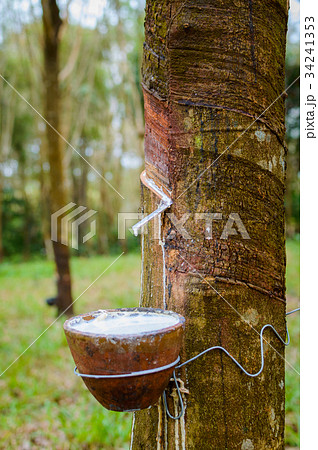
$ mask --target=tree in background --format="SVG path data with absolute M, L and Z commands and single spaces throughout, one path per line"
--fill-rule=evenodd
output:
M 8 87 L 1 83 L 0 90 L 0 94 L 2 99 L 0 123 L 1 124 L 0 145 L 0 166 L 1 170 L 0 177 L 0 247 L 0 262 L 2 261 L 4 256 L 3 233 L 3 209 L 4 187 L 4 178 L 3 167 L 4 161 L 8 159 L 12 142 L 12 138 L 14 123 L 14 116 L 15 110 L 14 106 L 16 99 L 13 92 Z
M 44 91 L 45 117 L 51 126 L 46 126 L 48 160 L 50 167 L 49 175 L 50 179 L 50 201 L 51 215 L 67 204 L 67 197 L 64 172 L 62 147 L 61 140 L 56 131 L 60 132 L 60 116 L 61 112 L 60 105 L 60 88 L 59 84 L 60 62 L 59 58 L 61 33 L 63 22 L 60 16 L 59 9 L 55 0 L 42 0 L 44 40 L 44 72 L 43 76 L 44 86 Z M 57 235 L 57 242 L 53 242 L 54 255 L 57 271 L 57 295 L 55 302 L 59 315 L 67 310 L 67 314 L 73 314 L 71 286 L 71 279 L 69 259 L 69 251 L 68 247 L 60 243 L 61 230 L 59 229 Z
M 257 0 L 251 1 L 148 1 L 146 6 L 144 57 L 142 67 L 145 104 L 145 159 L 147 172 L 157 183 L 171 189 L 173 202 L 170 211 L 174 218 L 164 215 L 161 228 L 165 259 L 163 267 L 162 247 L 155 240 L 153 226 L 144 237 L 142 306 L 163 307 L 179 312 L 187 318 L 182 358 L 183 362 L 211 346 L 224 346 L 249 372 L 256 373 L 260 367 L 260 329 L 269 322 L 285 337 L 285 236 L 284 203 L 286 147 L 284 141 L 284 74 L 288 5 L 286 1 Z M 150 409 L 135 413 L 132 448 L 233 449 L 284 448 L 284 347 L 271 332 L 265 332 L 265 367 L 260 377 L 249 378 L 223 352 L 215 351 L 184 367 L 178 375 L 184 383 L 185 416 L 176 421 L 167 418 L 162 402 Z M 157 207 L 158 199 L 144 187 L 143 209 L 148 213 Z M 170 411 L 177 416 L 176 392 L 172 391 L 168 398 Z M 234 223 L 233 213 L 238 214 L 248 233 L 248 239 Z M 211 214 L 206 223 L 198 214 Z M 179 229 L 174 226 L 176 220 L 180 220 Z M 187 232 L 180 233 L 181 223 Z

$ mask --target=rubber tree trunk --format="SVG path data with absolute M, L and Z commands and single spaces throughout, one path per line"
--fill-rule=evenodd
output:
M 260 369 L 260 329 L 269 322 L 285 337 L 285 243 L 284 220 L 285 158 L 284 131 L 284 71 L 288 5 L 287 0 L 194 0 L 185 2 L 166 0 L 155 1 L 147 0 L 146 9 L 144 54 L 142 71 L 145 105 L 145 160 L 147 173 L 158 183 L 171 189 L 173 205 L 162 218 L 161 233 L 165 243 L 165 273 L 163 269 L 162 249 L 154 236 L 154 224 L 149 225 L 147 234 L 143 235 L 142 283 L 141 306 L 163 307 L 163 275 L 165 286 L 165 301 L 167 308 L 184 314 L 187 324 L 181 360 L 185 361 L 210 346 L 223 346 L 251 373 Z M 184 367 L 178 374 L 184 384 L 185 414 L 178 422 L 167 418 L 161 402 L 153 408 L 135 413 L 132 440 L 132 449 L 284 449 L 284 347 L 270 330 L 264 333 L 265 366 L 261 376 L 249 378 L 221 351 L 214 351 Z M 143 185 L 143 210 L 148 213 L 157 207 L 159 200 Z M 171 413 L 176 414 L 175 391 L 168 395 Z M 202 213 L 216 214 L 206 222 Z
M 44 61 L 45 115 L 46 120 L 53 126 L 55 130 L 60 131 L 60 96 L 59 81 L 58 77 L 59 73 L 59 58 L 60 36 L 62 21 L 59 14 L 59 10 L 55 0 L 42 0 L 44 39 Z M 47 125 L 46 129 L 48 145 L 48 158 L 50 166 L 50 192 L 51 214 L 57 211 L 67 204 L 61 139 L 53 129 Z M 65 311 L 68 315 L 73 313 L 71 287 L 71 282 L 68 247 L 60 243 L 60 230 L 57 231 L 58 242 L 53 242 L 54 255 L 57 271 L 57 286 L 58 292 L 55 302 L 59 315 Z

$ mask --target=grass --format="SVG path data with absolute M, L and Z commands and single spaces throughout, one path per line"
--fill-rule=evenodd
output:
M 286 349 L 285 357 L 290 365 L 286 363 L 286 428 L 285 432 L 286 436 L 286 445 L 293 447 L 299 447 L 299 440 L 300 394 L 299 375 L 292 369 L 294 368 L 300 373 L 300 352 L 299 348 L 300 338 L 300 319 L 299 312 L 288 316 L 288 324 L 291 340 L 291 344 Z M 287 297 L 287 312 L 299 306 L 300 286 L 299 276 L 300 270 L 300 248 L 298 240 L 289 240 L 287 243 L 287 268 L 286 275 Z
M 131 414 L 113 413 L 102 408 L 83 386 L 81 381 L 73 375 L 73 362 L 62 329 L 63 320 L 59 319 L 0 379 L 1 394 L 0 399 L 1 420 L 0 425 L 0 448 L 13 449 L 21 448 L 90 449 L 100 448 L 111 449 L 128 449 L 131 425 Z M 49 309 L 45 303 L 45 298 L 55 295 L 54 264 L 45 260 L 19 264 L 3 264 L 0 270 L 1 289 L 0 320 L 3 332 L 0 343 L 1 367 L 3 371 L 55 318 L 55 309 Z M 139 279 L 140 257 L 136 255 L 127 255 L 116 262 L 75 304 L 77 314 L 101 308 L 131 306 L 137 306 L 139 298 Z M 72 271 L 74 275 L 74 299 L 112 263 L 115 257 L 96 257 L 86 259 L 73 259 L 72 264 Z
M 131 414 L 115 413 L 102 408 L 73 373 L 73 362 L 62 329 L 62 320 L 58 320 L 10 367 L 0 379 L 0 408 L 1 412 L 0 431 L 0 449 L 41 449 L 45 448 L 64 449 L 128 449 L 131 425 Z M 0 302 L 0 321 L 2 325 L 2 336 L 0 340 L 0 374 L 55 319 L 55 310 L 46 306 L 45 299 L 55 294 L 54 265 L 47 261 L 33 261 L 26 263 L 4 263 L 0 269 L 1 295 Z M 140 255 L 131 254 L 122 257 L 100 277 L 75 304 L 76 313 L 82 313 L 99 308 L 137 306 L 139 299 L 139 283 Z M 299 376 L 286 365 L 286 445 L 298 447 L 299 413 Z M 95 257 L 72 259 L 74 299 L 113 262 L 115 257 Z M 291 240 L 288 244 L 288 257 L 287 286 L 289 309 L 297 306 L 299 299 L 299 243 Z M 299 370 L 299 318 L 297 314 L 288 318 L 292 343 L 286 354 L 286 359 Z

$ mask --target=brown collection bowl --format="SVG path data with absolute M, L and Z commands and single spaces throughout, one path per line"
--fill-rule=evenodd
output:
M 177 320 L 176 324 L 154 331 L 126 335 L 116 334 L 106 335 L 101 333 L 85 332 L 77 330 L 70 325 L 81 318 L 88 321 L 97 317 L 100 311 L 79 315 L 67 320 L 63 326 L 70 349 L 79 373 L 90 375 L 112 375 L 112 378 L 95 378 L 81 377 L 89 390 L 102 406 L 110 410 L 117 411 L 133 411 L 147 408 L 156 403 L 168 384 L 178 359 L 182 341 L 185 319 L 180 315 L 171 311 L 149 308 L 122 308 L 116 309 L 102 310 L 107 313 L 118 312 L 143 313 L 148 312 L 174 316 Z M 117 377 L 115 376 L 159 368 L 170 364 L 169 368 L 152 373 L 143 375 Z

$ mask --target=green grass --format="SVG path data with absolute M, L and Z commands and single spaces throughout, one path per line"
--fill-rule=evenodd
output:
M 62 329 L 63 320 L 58 320 L 8 370 L 0 379 L 0 408 L 1 412 L 0 431 L 0 449 L 30 448 L 35 449 L 49 448 L 62 449 L 128 449 L 131 425 L 131 414 L 110 412 L 100 406 L 83 385 L 80 379 L 72 374 L 74 366 Z M 2 334 L 0 341 L 0 374 L 55 319 L 55 310 L 47 307 L 45 299 L 55 294 L 54 267 L 52 262 L 35 260 L 27 263 L 4 263 L 0 268 L 0 319 Z M 132 254 L 120 258 L 85 294 L 78 299 L 75 305 L 77 314 L 101 308 L 137 306 L 139 301 L 140 265 L 140 255 Z M 287 364 L 286 371 L 286 444 L 298 447 L 299 411 L 299 377 Z M 115 257 L 94 256 L 89 258 L 72 259 L 74 299 L 111 264 Z M 288 310 L 297 307 L 299 299 L 299 243 L 291 240 L 288 244 L 288 267 L 287 276 Z M 291 346 L 286 353 L 286 359 L 299 370 L 299 318 L 297 314 L 288 318 L 292 341 Z
M 300 353 L 299 349 L 300 337 L 300 319 L 299 312 L 288 316 L 288 324 L 291 341 L 290 346 L 287 347 L 285 357 L 289 364 L 286 363 L 286 444 L 292 447 L 299 447 L 299 423 L 300 411 L 299 413 L 300 396 L 299 375 L 295 372 L 293 368 L 300 372 Z M 299 299 L 300 283 L 299 279 L 300 263 L 299 259 L 300 251 L 299 240 L 289 240 L 287 243 L 287 268 L 286 275 L 287 297 L 287 312 L 299 306 Z
M 1 420 L 0 425 L 0 448 L 12 449 L 23 448 L 47 448 L 70 449 L 87 448 L 124 449 L 128 448 L 131 425 L 131 414 L 121 414 L 108 411 L 100 406 L 83 385 L 80 379 L 73 375 L 73 362 L 62 329 L 63 320 L 61 318 L 51 327 L 42 336 L 0 379 L 1 394 L 0 399 Z M 3 332 L 0 342 L 0 373 L 55 319 L 55 309 L 46 307 L 45 299 L 55 294 L 54 271 L 54 264 L 45 260 L 18 264 L 3 264 L 0 270 L 1 293 L 0 306 L 0 320 Z M 132 306 L 137 306 L 139 299 L 139 283 L 140 257 L 136 255 L 128 255 L 119 259 L 75 304 L 77 314 L 101 308 Z M 74 299 L 112 263 L 115 257 L 97 257 L 73 259 L 72 264 Z

